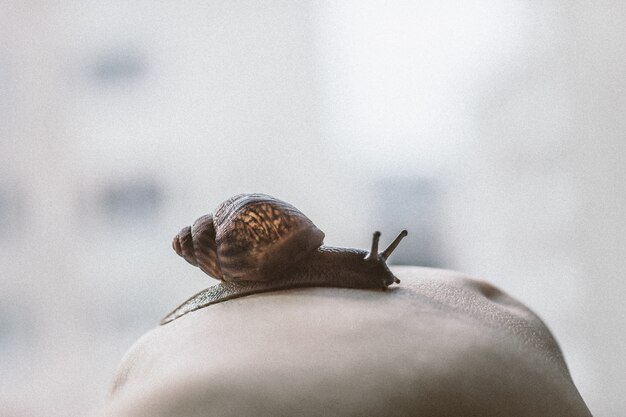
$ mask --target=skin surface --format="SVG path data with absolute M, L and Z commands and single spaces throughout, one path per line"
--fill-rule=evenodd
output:
M 107 406 L 96 415 L 124 417 L 155 416 L 437 416 L 591 416 L 572 381 L 557 343 L 540 319 L 521 304 L 487 283 L 470 279 L 454 272 L 416 267 L 395 267 L 391 270 L 403 282 L 384 291 L 331 288 L 309 288 L 285 290 L 243 297 L 202 308 L 147 333 L 127 353 L 117 374 Z

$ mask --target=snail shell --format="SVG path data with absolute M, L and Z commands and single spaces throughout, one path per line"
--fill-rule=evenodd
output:
M 324 233 L 315 226 L 310 219 L 293 206 L 285 202 L 264 194 L 240 194 L 229 199 L 218 206 L 214 214 L 208 214 L 197 219 L 192 226 L 183 228 L 173 240 L 173 248 L 180 256 L 212 277 L 225 281 L 262 281 L 270 279 L 283 270 L 307 257 L 323 243 Z

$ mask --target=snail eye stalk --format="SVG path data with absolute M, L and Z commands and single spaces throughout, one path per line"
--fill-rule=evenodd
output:
M 408 233 L 406 230 L 404 230 L 400 232 L 400 233 L 394 240 L 381 254 L 381 255 L 384 259 L 388 259 L 388 258 L 396 248 L 400 242 Z
M 366 255 L 365 260 L 370 261 L 376 261 L 379 259 L 378 248 L 379 241 L 381 234 L 379 231 L 377 231 L 373 233 L 372 246 L 370 252 Z

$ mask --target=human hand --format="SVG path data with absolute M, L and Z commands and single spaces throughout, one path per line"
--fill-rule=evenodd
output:
M 314 416 L 372 415 L 381 416 L 591 416 L 572 381 L 557 343 L 541 320 L 522 304 L 487 283 L 470 279 L 455 272 L 417 267 L 394 267 L 393 272 L 403 281 L 399 286 L 383 291 L 324 288 L 311 288 L 264 293 L 217 304 L 196 311 L 147 333 L 127 353 L 116 377 L 111 396 L 101 416 L 274 416 L 281 415 Z

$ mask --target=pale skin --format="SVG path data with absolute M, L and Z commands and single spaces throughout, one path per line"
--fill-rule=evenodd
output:
M 227 301 L 197 310 L 146 333 L 127 353 L 119 369 L 106 407 L 95 415 L 120 417 L 161 416 L 199 417 L 204 416 L 530 416 L 574 417 L 591 415 L 573 383 L 557 343 L 541 320 L 522 304 L 485 282 L 471 279 L 455 272 L 417 267 L 395 267 L 391 269 L 402 282 L 384 291 L 331 288 L 312 288 L 285 290 L 254 295 Z

